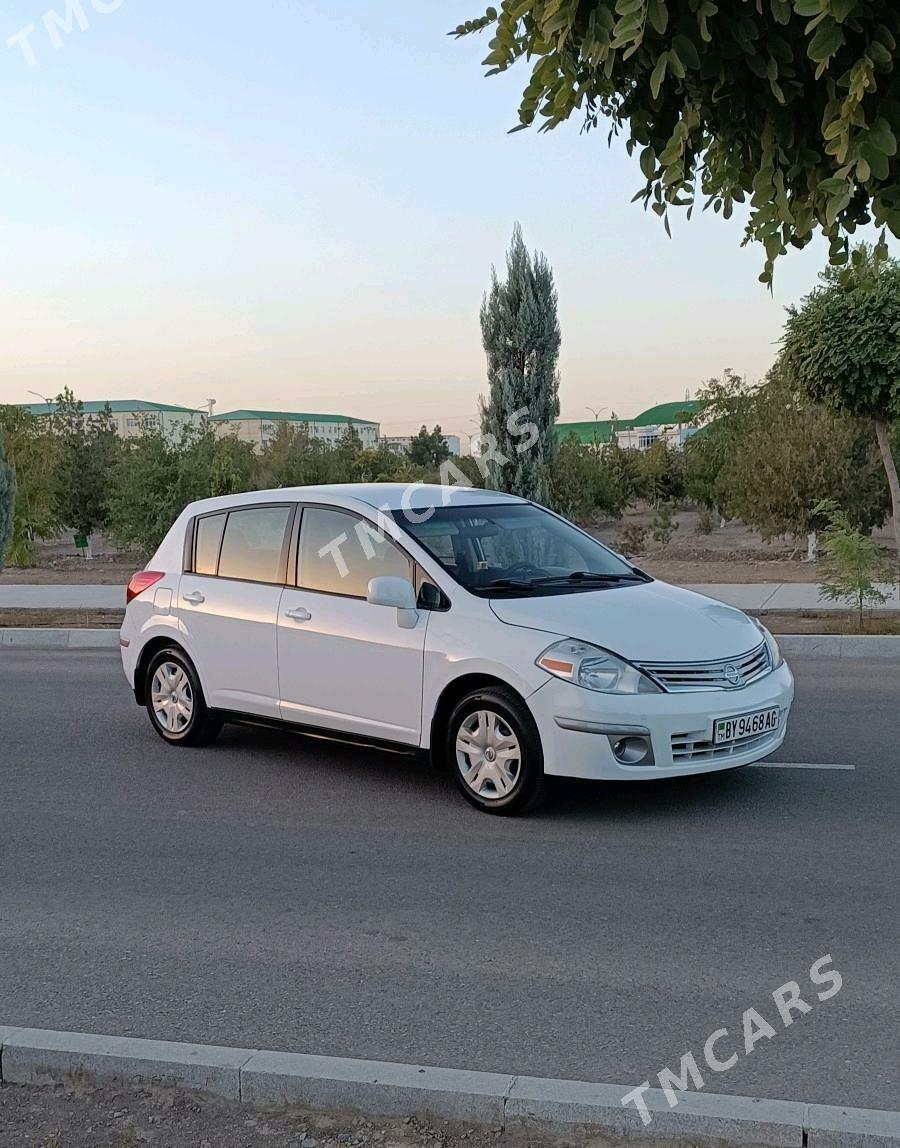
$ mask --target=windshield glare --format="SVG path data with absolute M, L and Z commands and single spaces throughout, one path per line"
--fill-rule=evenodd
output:
M 424 521 L 418 522 L 404 511 L 393 512 L 397 523 L 412 536 L 464 587 L 481 595 L 542 592 L 553 593 L 589 589 L 644 579 L 641 575 L 605 547 L 564 520 L 533 504 L 499 503 L 494 505 L 437 507 Z

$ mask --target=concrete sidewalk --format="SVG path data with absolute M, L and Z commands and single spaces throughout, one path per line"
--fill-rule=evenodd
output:
M 125 586 L 48 584 L 44 585 L 20 584 L 0 585 L 0 608 L 27 609 L 125 609 Z
M 711 583 L 690 585 L 686 588 L 741 609 L 753 611 L 791 611 L 824 608 L 841 610 L 850 608 L 822 600 L 816 583 L 779 583 L 733 584 Z M 125 602 L 125 588 L 120 586 L 86 585 L 23 585 L 10 584 L 0 586 L 0 608 L 33 609 L 123 609 Z M 900 609 L 900 597 L 896 586 L 885 585 L 881 588 L 889 597 L 883 609 Z

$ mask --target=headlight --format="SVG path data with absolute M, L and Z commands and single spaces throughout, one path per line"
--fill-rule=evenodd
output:
M 557 677 L 587 689 L 599 692 L 621 694 L 656 694 L 664 692 L 651 679 L 627 662 L 601 648 L 573 639 L 566 639 L 547 648 L 535 661 L 538 666 Z
M 761 633 L 766 643 L 770 655 L 772 670 L 779 668 L 783 661 L 783 657 L 777 642 L 775 638 L 761 622 L 756 618 L 750 619 Z

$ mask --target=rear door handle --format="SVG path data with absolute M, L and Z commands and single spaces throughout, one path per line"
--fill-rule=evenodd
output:
M 311 619 L 311 614 L 305 607 L 297 607 L 285 611 L 285 616 L 299 622 L 307 621 Z
M 183 595 L 184 601 L 192 605 L 199 605 L 205 601 L 205 597 L 200 591 L 194 591 Z

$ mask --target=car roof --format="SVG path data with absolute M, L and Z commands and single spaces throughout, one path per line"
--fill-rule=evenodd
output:
M 268 501 L 283 501 L 320 502 L 348 507 L 355 503 L 382 510 L 422 510 L 433 506 L 450 505 L 465 505 L 476 506 L 506 502 L 524 504 L 527 500 L 500 492 L 471 487 L 434 484 L 386 482 L 382 483 L 354 483 L 313 485 L 250 491 L 200 500 L 186 508 L 195 513 L 204 513 Z

